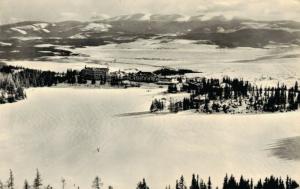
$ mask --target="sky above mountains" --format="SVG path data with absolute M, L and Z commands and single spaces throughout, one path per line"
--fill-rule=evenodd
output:
M 107 15 L 112 16 L 139 13 L 166 14 L 199 15 L 205 15 L 207 18 L 219 15 L 223 15 L 227 18 L 238 17 L 245 18 L 249 18 L 257 20 L 300 20 L 300 0 L 215 0 L 0 0 L 0 23 L 3 24 L 27 20 L 39 20 L 55 22 L 55 21 L 72 20 L 88 20 L 92 17 L 98 16 L 102 17 Z

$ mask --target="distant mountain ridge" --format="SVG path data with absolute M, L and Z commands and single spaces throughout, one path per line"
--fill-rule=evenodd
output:
M 54 23 L 37 21 L 29 21 L 10 24 L 0 26 L 0 41 L 5 42 L 12 40 L 58 39 L 79 40 L 97 40 L 101 39 L 106 40 L 107 37 L 113 38 L 128 37 L 133 37 L 137 38 L 146 36 L 165 35 L 171 35 L 176 38 L 199 40 L 207 40 L 222 47 L 236 47 L 241 46 L 258 47 L 262 47 L 269 44 L 277 43 L 300 44 L 300 22 L 292 21 L 258 21 L 247 19 L 233 19 L 229 20 L 222 16 L 219 16 L 207 19 L 203 15 L 195 16 L 185 16 L 178 14 L 152 14 L 136 13 L 138 14 L 125 15 L 113 17 L 109 17 L 105 15 L 94 16 L 92 21 L 87 22 L 75 21 L 67 21 Z

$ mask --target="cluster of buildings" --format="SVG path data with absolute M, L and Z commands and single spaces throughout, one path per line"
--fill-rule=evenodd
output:
M 160 85 L 167 85 L 178 88 L 178 86 L 186 80 L 183 76 L 161 76 L 156 74 L 152 72 L 146 72 L 142 71 L 134 72 L 128 72 L 130 73 L 118 70 L 120 71 L 109 72 L 109 68 L 107 67 L 98 68 L 94 67 L 86 67 L 79 72 L 79 77 L 84 80 L 88 81 L 92 81 L 92 83 L 97 83 L 97 82 L 101 84 L 109 83 L 115 85 L 121 85 L 125 83 L 131 82 L 132 83 L 137 82 L 152 83 L 156 83 Z

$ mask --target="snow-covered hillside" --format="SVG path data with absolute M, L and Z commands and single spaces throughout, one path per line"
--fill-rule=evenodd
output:
M 200 16 L 196 16 L 192 18 L 193 17 L 183 15 L 175 14 L 168 14 L 170 15 L 162 14 L 155 14 L 143 13 L 139 13 L 137 14 L 129 15 L 125 15 L 113 17 L 105 20 L 110 21 L 146 21 L 165 22 L 183 22 L 187 21 L 196 20 L 196 18 L 200 18 Z
M 38 23 L 30 25 L 25 25 L 9 28 L 13 31 L 19 32 L 19 33 L 24 35 L 28 34 L 28 33 L 33 31 L 35 32 L 39 32 L 50 33 L 50 32 L 47 28 L 49 24 L 47 23 Z
M 86 31 L 101 32 L 105 32 L 109 31 L 109 30 L 112 26 L 108 24 L 96 23 L 89 23 L 88 25 L 81 29 L 81 31 Z

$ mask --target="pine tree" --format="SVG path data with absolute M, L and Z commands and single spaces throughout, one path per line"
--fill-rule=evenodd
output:
M 212 185 L 210 177 L 208 179 L 208 185 L 207 189 L 212 189 Z
M 291 189 L 291 185 L 290 187 L 291 183 L 290 185 L 290 180 L 289 176 L 287 176 L 286 181 L 286 189 Z
M 62 189 L 65 189 L 66 181 L 63 177 L 61 180 L 62 184 Z
M 24 182 L 24 186 L 23 189 L 29 189 L 30 188 L 28 183 L 26 179 Z
M 7 182 L 7 188 L 10 189 L 14 189 L 14 178 L 12 170 L 10 168 L 9 174 L 9 178 Z
M 231 189 L 235 189 L 239 186 L 238 185 L 233 175 L 231 175 L 228 181 L 228 188 Z
M 203 180 L 201 178 L 200 185 L 200 189 L 207 189 L 207 187 Z
M 149 189 L 149 188 L 146 183 L 145 179 L 143 178 L 142 182 L 139 182 L 136 189 Z
M 33 183 L 33 189 L 40 189 L 42 185 L 42 181 L 41 176 L 38 169 L 36 171 L 36 176 Z
M 298 92 L 297 95 L 297 101 L 296 99 L 297 109 L 298 109 L 300 105 L 300 92 Z
M 199 189 L 198 181 L 196 180 L 195 175 L 194 173 L 192 176 L 192 179 L 190 189 Z
M 298 92 L 299 90 L 298 86 L 298 82 L 296 80 L 294 88 L 295 92 Z
M 102 187 L 103 183 L 102 183 L 100 178 L 97 176 L 96 176 L 93 182 L 92 188 L 95 189 L 100 189 Z
M 255 187 L 255 189 L 262 189 L 263 187 L 261 179 L 260 179 Z
M 224 179 L 223 185 L 223 189 L 228 189 L 228 176 L 227 173 Z
M 150 112 L 154 112 L 157 111 L 157 108 L 153 100 L 150 107 Z
M 244 176 L 241 176 L 238 188 L 241 189 L 250 189 L 249 180 L 246 180 L 242 177 Z
M 250 189 L 253 189 L 253 179 L 251 177 L 250 185 Z
M 284 183 L 282 179 L 280 177 L 279 182 L 279 189 L 285 189 Z
M 186 188 L 185 183 L 183 175 L 180 177 L 180 179 L 178 183 L 178 189 L 187 189 L 187 186 Z

